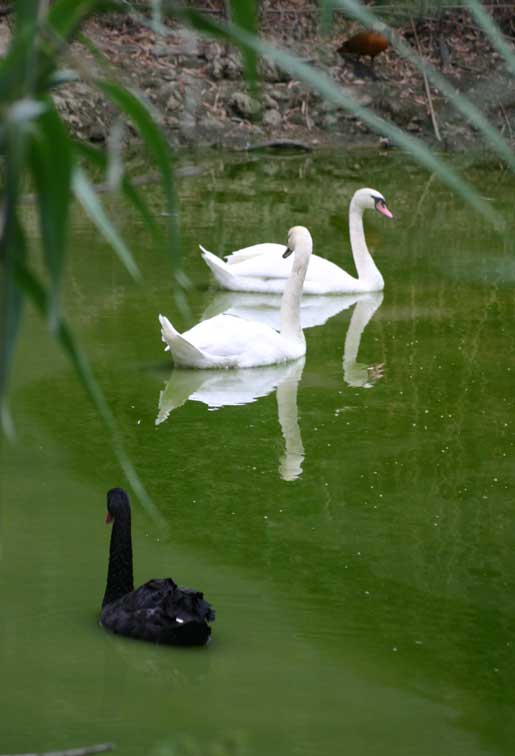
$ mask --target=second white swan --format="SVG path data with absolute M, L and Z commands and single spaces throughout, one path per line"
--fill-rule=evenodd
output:
M 310 233 L 305 227 L 297 226 L 289 230 L 287 251 L 282 250 L 284 259 L 294 253 L 294 258 L 281 302 L 281 327 L 279 332 L 265 324 L 226 314 L 221 314 L 201 322 L 181 335 L 164 315 L 159 316 L 162 339 L 171 353 L 176 365 L 200 369 L 217 368 L 247 368 L 274 364 L 296 359 L 304 355 L 306 351 L 306 344 L 300 321 L 300 306 L 303 285 L 312 250 L 312 241 Z
M 365 240 L 363 224 L 363 214 L 366 209 L 374 209 L 387 218 L 394 218 L 382 194 L 376 190 L 369 188 L 362 188 L 353 195 L 349 209 L 349 229 L 352 252 L 357 272 L 357 279 L 332 262 L 317 255 L 312 255 L 305 279 L 303 293 L 310 294 L 358 293 L 364 292 L 379 291 L 384 288 L 384 280 L 369 251 Z M 291 271 L 292 261 L 283 258 L 284 246 L 276 243 L 264 243 L 251 246 L 234 252 L 226 258 L 226 262 L 200 245 L 202 256 L 218 283 L 223 288 L 235 291 L 278 293 L 283 291 Z

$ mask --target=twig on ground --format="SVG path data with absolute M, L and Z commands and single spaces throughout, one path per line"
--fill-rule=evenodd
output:
M 424 68 L 422 71 L 425 89 L 432 122 L 434 132 L 437 139 L 440 143 L 442 141 L 432 101 L 432 97 L 428 80 Z M 422 53 L 417 33 L 415 24 L 413 19 L 411 19 L 411 23 L 419 57 L 422 58 Z
M 498 100 L 498 104 L 505 121 L 505 123 L 508 129 L 510 137 L 510 140 L 513 139 L 513 133 L 510 121 L 504 108 L 503 105 L 499 99 Z
M 301 111 L 304 116 L 307 129 L 311 132 L 313 125 L 309 112 L 309 107 L 308 100 L 309 94 L 305 97 L 307 98 L 302 101 Z

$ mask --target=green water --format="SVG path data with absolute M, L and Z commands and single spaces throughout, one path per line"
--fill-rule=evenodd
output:
M 486 165 L 468 168 L 467 175 L 512 225 L 503 238 L 435 181 L 396 155 L 346 156 L 327 154 L 316 157 L 198 157 L 203 174 L 179 180 L 184 267 L 192 282 L 189 315 L 180 312 L 171 290 L 169 265 L 127 207 L 112 200 L 111 209 L 133 246 L 145 283 L 135 284 L 78 211 L 75 218 L 63 304 L 114 412 L 127 452 L 159 509 L 163 522 L 155 521 L 132 499 L 136 581 L 171 575 L 180 583 L 202 588 L 218 614 L 209 648 L 196 650 L 161 648 L 113 637 L 96 624 L 104 586 L 109 533 L 104 523 L 106 489 L 125 483 L 103 427 L 67 363 L 33 311 L 27 309 L 12 377 L 11 404 L 18 431 L 17 444 L 1 448 L 0 575 L 0 753 L 50 750 L 111 740 L 120 755 L 294 755 L 410 756 L 512 754 L 515 737 L 515 610 L 514 447 L 515 259 L 511 178 Z M 173 372 L 160 340 L 156 314 L 163 311 L 182 330 L 209 312 L 250 304 L 218 298 L 198 253 L 198 241 L 219 254 L 258 241 L 284 241 L 288 227 L 301 223 L 311 228 L 317 252 L 350 269 L 346 213 L 351 192 L 365 184 L 383 191 L 397 221 L 367 215 L 367 239 L 386 281 L 384 297 L 319 305 L 326 324 L 308 328 L 306 363 L 207 385 L 201 375 Z M 162 207 L 156 187 L 147 193 L 160 223 Z M 241 404 L 208 409 L 236 398 Z

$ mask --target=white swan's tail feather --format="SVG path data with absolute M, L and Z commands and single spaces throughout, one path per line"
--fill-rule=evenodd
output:
M 202 257 L 210 269 L 217 282 L 224 288 L 230 289 L 234 289 L 234 275 L 225 262 L 199 244 Z
M 210 367 L 205 354 L 188 341 L 175 329 L 166 316 L 159 314 L 159 320 L 161 327 L 161 336 L 163 341 L 166 345 L 165 350 L 169 349 L 173 357 L 174 361 L 177 365 L 197 367 L 199 368 Z

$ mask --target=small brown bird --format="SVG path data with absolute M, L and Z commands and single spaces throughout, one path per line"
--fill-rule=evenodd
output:
M 387 49 L 389 45 L 389 40 L 385 35 L 378 32 L 370 31 L 364 31 L 356 34 L 345 41 L 336 51 L 341 55 L 353 54 L 359 56 L 370 56 L 372 62 L 377 55 Z

